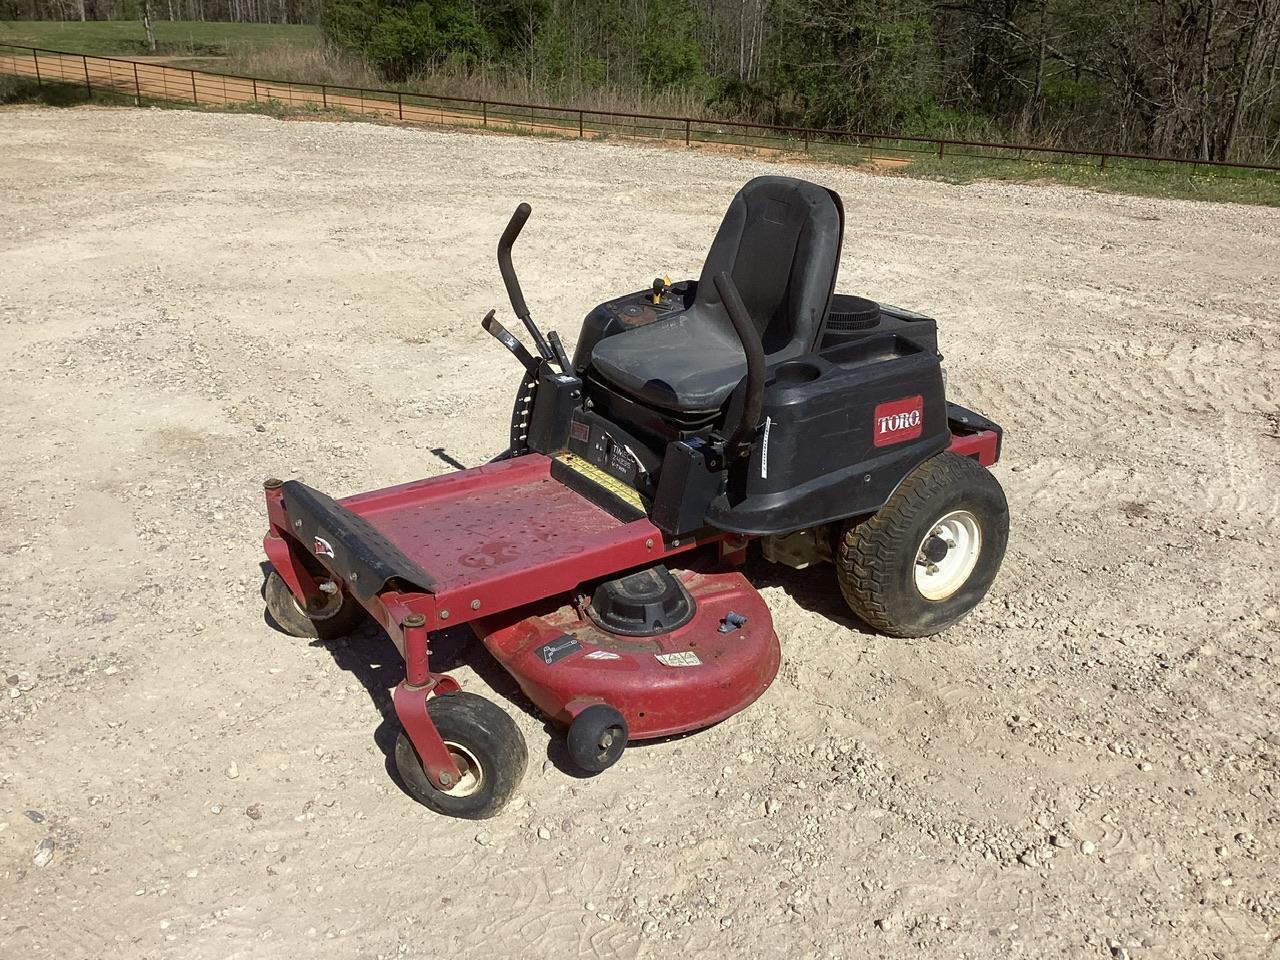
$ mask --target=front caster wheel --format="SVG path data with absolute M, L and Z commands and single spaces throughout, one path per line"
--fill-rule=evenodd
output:
M 617 709 L 606 704 L 595 704 L 584 709 L 572 722 L 567 733 L 567 746 L 569 754 L 576 765 L 588 772 L 598 773 L 613 765 L 620 757 L 627 744 L 629 730 L 625 719 Z
M 359 603 L 340 590 L 328 595 L 324 605 L 303 610 L 278 572 L 272 570 L 265 583 L 264 594 L 267 610 L 275 624 L 285 633 L 297 637 L 330 640 L 349 635 L 360 627 L 366 615 Z
M 905 478 L 888 502 L 871 519 L 844 527 L 837 545 L 835 563 L 839 586 L 852 611 L 868 625 L 892 636 L 915 637 L 935 634 L 957 622 L 981 601 L 999 570 L 1007 542 L 1009 519 L 1006 497 L 994 475 L 973 460 L 946 451 L 922 463 Z
M 522 780 L 527 762 L 527 748 L 522 734 L 512 719 L 498 705 L 469 692 L 457 692 L 431 698 L 427 703 L 427 711 L 461 773 L 460 781 L 447 791 L 435 786 L 426 775 L 414 746 L 403 729 L 399 734 L 394 754 L 397 771 L 410 797 L 439 814 L 466 819 L 485 819 L 495 816 L 510 800 Z

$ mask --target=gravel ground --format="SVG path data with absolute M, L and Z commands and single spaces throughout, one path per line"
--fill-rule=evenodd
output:
M 1046 186 L 953 185 L 691 152 L 167 111 L 0 110 L 0 318 L 4 332 L 1 476 L 0 957 L 230 957 L 1266 957 L 1280 952 L 1277 679 L 1280 423 L 1276 293 L 1280 286 L 1280 210 L 1119 197 Z M 260 596 L 261 478 L 295 475 L 338 495 L 477 463 L 502 448 L 516 368 L 477 324 L 503 298 L 492 251 L 502 224 L 519 199 L 536 209 L 516 256 L 535 315 L 570 338 L 590 305 L 663 274 L 694 276 L 731 193 L 759 171 L 797 173 L 839 189 L 849 216 L 840 287 L 938 315 L 954 396 L 1007 427 L 1001 467 L 1015 524 L 1004 569 L 985 605 L 942 637 L 906 642 L 869 634 L 847 615 L 830 577 L 753 565 L 783 641 L 784 666 L 772 688 L 749 710 L 698 736 L 632 749 L 604 776 L 576 780 L 555 764 L 542 723 L 509 699 L 513 687 L 473 649 L 455 674 L 473 691 L 492 684 L 529 739 L 532 760 L 519 797 L 502 817 L 478 825 L 442 819 L 413 804 L 386 773 L 388 690 L 401 676 L 395 650 L 376 632 L 328 646 L 283 638 L 264 624 Z

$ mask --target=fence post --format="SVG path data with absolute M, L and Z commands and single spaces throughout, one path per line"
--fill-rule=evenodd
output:
M 686 117 L 685 120 L 685 143 L 686 147 L 691 146 L 691 140 L 690 119 Z
M 397 90 L 397 96 L 398 118 L 399 120 L 403 121 L 403 93 Z
M 809 152 L 810 147 L 809 132 L 807 128 L 804 131 L 804 152 Z
M 258 94 L 256 82 L 256 78 L 251 78 L 254 102 L 257 103 L 258 101 Z
M 198 104 L 198 97 L 196 89 L 196 79 L 194 70 L 190 70 L 191 85 L 193 100 L 193 104 Z
M 325 109 L 327 109 L 327 87 L 325 84 L 321 84 L 322 94 L 322 104 Z
M 1104 172 L 1105 170 L 1106 158 L 1107 160 L 1106 154 L 1104 154 L 1100 157 L 1099 168 L 1099 172 Z
M 487 101 L 482 101 L 482 122 L 483 126 L 487 127 Z
M 578 133 L 580 140 L 584 135 L 584 115 L 582 110 L 578 110 L 578 117 L 579 122 L 578 127 Z
M 42 87 L 42 80 L 39 69 L 38 52 L 34 47 L 32 51 L 33 55 L 33 59 L 38 87 Z
M 82 60 L 84 72 L 87 95 L 91 98 L 92 94 L 92 90 L 87 63 L 87 56 L 82 55 Z
M 944 154 L 944 141 L 940 140 L 938 142 L 938 157 L 942 158 Z
M 133 61 L 133 71 L 135 82 L 135 106 L 140 106 L 140 85 L 137 66 L 138 67 L 137 61 Z

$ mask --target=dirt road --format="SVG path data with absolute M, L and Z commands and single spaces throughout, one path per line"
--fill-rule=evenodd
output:
M 643 136 L 649 138 L 679 140 L 682 129 L 688 145 L 688 126 L 661 121 L 647 122 L 601 114 L 586 120 L 574 110 L 535 110 L 454 100 L 440 100 L 426 94 L 406 94 L 248 78 L 170 66 L 160 58 L 124 59 L 44 52 L 0 47 L 0 73 L 85 87 L 86 91 L 107 91 L 133 98 L 135 107 L 150 100 L 198 105 L 277 104 L 290 108 L 338 110 L 381 120 L 554 134 L 558 136 Z M 758 147 L 757 152 L 778 153 L 777 148 Z M 713 140 L 700 146 L 724 147 Z M 705 136 L 705 131 L 698 131 L 694 141 Z
M 944 184 L 657 149 L 154 110 L 0 110 L 0 315 L 5 335 L 1 424 L 0 956 L 7 958 L 544 957 L 1272 957 L 1280 947 L 1279 761 L 1280 364 L 1275 295 L 1280 286 L 1280 210 L 1117 197 L 1051 187 Z M 570 339 L 590 305 L 660 275 L 695 276 L 724 207 L 741 182 L 766 169 L 819 179 L 842 192 L 849 219 L 840 287 L 937 315 L 955 397 L 1006 425 L 1004 482 L 1015 523 L 1004 571 L 987 602 L 962 625 L 928 641 L 889 640 L 859 629 L 826 576 L 753 566 L 783 639 L 784 665 L 775 685 L 748 711 L 696 737 L 629 750 L 617 767 L 592 780 L 563 773 L 541 722 L 508 698 L 513 689 L 477 650 L 456 647 L 466 688 L 494 686 L 530 741 L 531 767 L 512 809 L 480 825 L 435 818 L 406 798 L 384 769 L 394 730 L 381 716 L 400 664 L 377 633 L 327 647 L 284 638 L 264 625 L 260 597 L 261 478 L 297 476 L 337 495 L 450 470 L 435 450 L 472 465 L 501 449 L 516 368 L 477 323 L 503 297 L 492 251 L 502 224 L 520 199 L 535 207 L 516 256 L 534 314 Z

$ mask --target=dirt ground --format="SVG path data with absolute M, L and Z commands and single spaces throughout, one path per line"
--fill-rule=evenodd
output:
M 167 111 L 0 110 L 0 321 L 3 325 L 0 479 L 0 958 L 777 957 L 1271 957 L 1280 955 L 1280 662 L 1280 405 L 1276 292 L 1280 287 L 1280 210 L 1098 195 L 1059 187 L 945 184 L 680 151 Z M 492 252 L 503 222 L 520 199 L 535 207 L 516 257 L 534 314 L 571 340 L 589 306 L 662 275 L 695 276 L 726 202 L 746 178 L 763 171 L 796 173 L 839 189 L 849 214 L 840 288 L 937 315 L 954 397 L 1007 427 L 1001 466 L 1015 524 L 1004 569 L 987 601 L 961 625 L 927 641 L 886 640 L 850 619 L 829 576 L 752 564 L 783 641 L 784 665 L 773 687 L 746 712 L 693 737 L 630 749 L 615 768 L 592 780 L 564 772 L 556 743 L 478 647 L 444 646 L 466 688 L 495 695 L 524 730 L 532 755 L 521 793 L 502 817 L 478 824 L 443 819 L 412 803 L 386 772 L 388 690 L 401 676 L 394 648 L 375 630 L 331 646 L 284 638 L 264 624 L 261 600 L 262 477 L 296 476 L 339 495 L 478 463 L 502 449 L 516 366 L 477 324 L 490 305 L 509 318 Z

